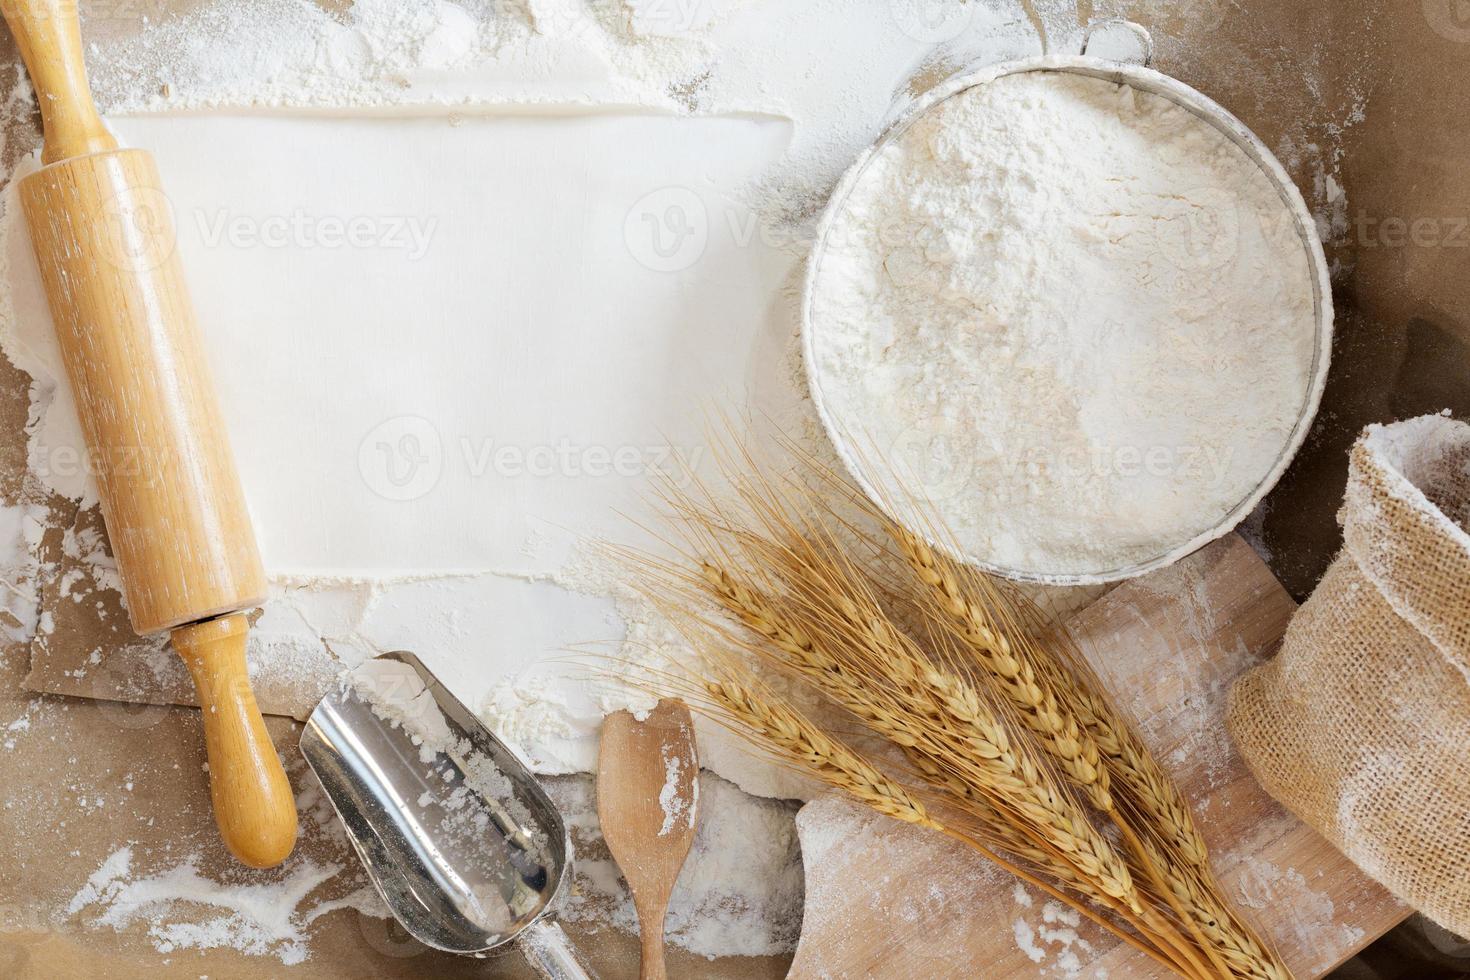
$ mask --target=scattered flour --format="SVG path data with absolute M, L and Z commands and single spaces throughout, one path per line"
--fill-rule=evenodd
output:
M 1105 576 L 1164 555 L 1207 532 L 1256 492 L 1298 433 L 1298 419 L 1313 405 L 1316 327 L 1311 267 L 1291 217 L 1264 172 L 1218 131 L 1172 101 L 1101 79 L 1028 71 L 962 90 L 930 109 L 868 161 L 830 227 L 809 310 L 814 381 L 839 428 L 869 440 L 896 467 L 896 480 L 873 473 L 885 498 L 901 502 L 906 488 L 927 497 L 960 550 L 991 565 L 1037 575 Z
M 272 116 L 360 109 L 362 115 L 446 119 L 451 128 L 488 113 L 686 118 L 696 127 L 717 118 L 761 125 L 790 137 L 710 205 L 708 235 L 732 240 L 733 256 L 760 263 L 750 364 L 732 362 L 735 390 L 769 389 L 796 406 L 793 429 L 819 434 L 802 397 L 791 290 L 819 205 L 841 171 L 915 89 L 917 76 L 936 77 L 959 66 L 1040 52 L 1040 36 L 1018 1 L 959 4 L 961 15 L 936 34 L 928 0 L 817 0 L 799 5 L 770 0 L 710 0 L 696 4 L 611 0 L 520 0 L 505 3 L 363 0 L 330 12 L 307 0 L 208 0 L 187 12 L 142 24 L 125 11 L 86 13 L 87 63 L 99 104 L 119 128 L 157 122 L 163 114 Z M 514 559 L 474 562 L 427 574 L 334 572 L 270 565 L 272 597 L 250 640 L 263 702 L 300 715 L 310 707 L 292 689 L 319 692 L 329 668 L 404 647 L 420 650 L 456 690 L 544 772 L 586 771 L 602 712 L 634 703 L 634 695 L 598 693 L 560 669 L 531 670 L 530 662 L 578 642 L 625 639 L 624 656 L 643 657 L 632 627 L 611 617 L 607 594 L 557 600 L 569 540 L 578 534 L 613 534 L 611 506 L 602 498 L 591 527 L 580 512 L 540 514 L 524 544 L 499 534 Z M 86 504 L 94 498 L 85 468 L 55 466 L 46 441 L 58 388 L 21 339 L 10 291 L 0 289 L 0 339 L 11 357 L 36 376 L 31 469 L 50 489 Z M 740 751 L 715 751 L 709 764 L 756 792 L 781 793 L 784 780 Z M 163 650 L 143 651 L 157 668 L 158 690 L 128 692 L 142 701 L 187 698 L 187 679 Z M 96 588 L 71 591 L 85 597 L 117 587 L 117 575 L 103 549 L 83 548 Z M 27 269 L 12 228 L 0 280 L 10 283 Z M 1060 13 L 1052 42 L 1071 46 L 1082 29 Z M 33 110 L 23 80 L 8 103 L 11 116 Z M 336 540 L 374 538 L 374 531 L 345 529 Z M 402 568 L 423 568 L 406 549 Z M 508 510 L 505 527 L 526 520 Z M 350 460 L 347 478 L 361 483 Z
M 1035 931 L 1027 920 L 1023 918 L 1017 918 L 1013 923 L 1012 929 L 1017 947 L 1028 959 L 1035 963 L 1041 963 L 1046 955 L 1046 951 L 1036 943 Z
M 911 94 L 956 69 L 1040 52 L 1043 34 L 1062 51 L 1073 48 L 1081 27 L 1073 6 L 1000 0 L 956 4 L 936 28 L 931 0 L 715 0 L 692 4 L 654 0 L 464 0 L 362 0 L 327 11 L 305 0 L 208 0 L 162 22 L 136 24 L 132 5 L 84 9 L 89 69 L 103 111 L 125 115 L 227 108 L 367 109 L 542 104 L 553 108 L 631 106 L 675 113 L 769 113 L 793 122 L 794 139 L 777 165 L 756 175 L 732 214 L 741 231 L 799 256 L 810 242 L 813 215 L 841 171 Z M 322 663 L 351 662 L 411 643 L 467 663 L 480 658 L 497 616 L 466 622 L 455 612 L 496 606 L 504 581 L 539 587 L 555 577 L 544 569 L 556 541 L 528 535 L 524 553 L 536 568 L 482 570 L 433 578 L 273 575 L 273 599 L 252 638 L 251 663 L 261 677 L 286 677 L 280 694 L 320 683 Z M 670 915 L 670 940 L 705 955 L 779 953 L 793 948 L 801 921 L 801 863 L 788 803 L 750 799 L 718 777 L 705 773 L 706 812 Z M 229 946 L 294 962 L 306 956 L 305 927 L 319 916 L 344 905 L 383 916 L 370 888 L 315 905 L 307 892 L 328 867 L 294 862 L 278 883 L 245 887 L 203 880 L 192 861 L 138 874 L 133 850 L 123 847 L 104 862 L 70 902 L 70 914 L 94 913 L 107 925 L 143 923 L 161 950 Z M 507 742 L 521 745 L 545 772 L 585 769 L 601 708 L 620 706 L 600 695 L 589 710 L 564 678 L 497 671 L 496 685 L 460 678 L 454 688 L 469 701 L 491 688 L 483 707 Z M 37 632 L 37 579 L 56 570 L 33 564 L 42 532 L 53 517 L 42 502 L 5 509 L 0 538 L 16 528 L 32 564 L 5 572 L 0 627 L 15 640 Z M 633 929 L 633 909 L 610 861 L 596 856 L 595 842 L 580 867 L 569 915 Z M 119 587 L 116 569 L 94 528 L 66 529 L 65 555 L 89 572 L 61 593 L 75 604 Z M 700 752 L 746 784 L 776 795 L 797 795 L 788 785 L 752 771 L 740 752 L 702 745 Z M 587 779 L 559 780 L 558 797 L 580 836 L 596 837 Z M 789 282 L 762 332 L 789 355 L 793 322 Z M 137 697 L 168 698 L 164 672 L 179 665 L 161 650 L 144 664 L 153 677 Z M 637 614 L 625 616 L 628 651 L 642 651 L 660 629 Z M 0 102 L 8 123 L 35 108 L 23 78 Z M 32 421 L 39 424 L 56 390 L 42 379 L 32 389 Z M 10 298 L 0 289 L 6 351 L 15 358 Z M 319 825 L 336 825 L 329 805 L 318 796 L 312 807 Z M 806 851 L 817 861 L 825 843 L 815 832 Z M 28 500 L 45 502 L 52 487 L 30 488 Z M 201 923 L 184 908 L 221 911 Z M 794 358 L 777 356 L 797 386 Z M 561 583 L 587 589 L 587 577 L 570 576 Z M 15 270 L 0 267 L 0 278 L 9 286 Z
M 293 859 L 284 875 L 272 883 L 228 884 L 202 877 L 196 857 L 155 873 L 143 875 L 134 873 L 132 848 L 122 847 L 107 858 L 72 898 L 66 909 L 68 916 L 92 910 L 94 923 L 119 930 L 142 923 L 159 952 L 228 947 L 253 955 L 274 955 L 287 965 L 302 963 L 309 955 L 305 928 L 319 916 L 338 907 L 356 907 L 370 914 L 381 914 L 381 907 L 369 892 L 357 892 L 342 900 L 307 905 L 308 898 L 317 888 L 344 870 L 338 866 L 322 867 L 304 859 Z M 180 905 L 219 910 L 221 914 L 202 920 L 179 915 Z
M 525 915 L 529 907 L 508 906 L 498 887 L 504 868 L 492 862 L 503 860 L 504 848 L 487 848 L 482 843 L 495 833 L 511 837 L 526 848 L 517 859 L 547 869 L 556 868 L 560 841 L 548 839 L 549 834 L 561 832 L 536 818 L 529 798 L 536 787 L 519 782 L 490 754 L 506 748 L 465 730 L 444 711 L 414 666 L 391 658 L 368 661 L 345 675 L 336 697 L 344 703 L 359 701 L 407 741 L 382 749 L 403 756 L 414 750 L 431 787 L 416 799 L 424 811 L 415 816 L 457 862 L 474 862 L 484 857 L 485 866 L 463 868 L 463 887 L 479 889 L 472 895 L 483 920 L 481 926 L 504 932 L 512 919 Z M 390 791 L 400 784 L 391 772 L 382 779 Z
M 803 899 L 803 853 L 797 841 L 793 803 L 752 798 L 707 770 L 699 775 L 696 793 L 703 797 L 693 847 L 671 898 L 667 928 L 669 941 L 681 947 L 710 958 L 736 951 L 743 955 L 778 955 L 793 950 L 801 930 Z M 601 838 L 591 780 L 580 777 L 553 780 L 548 789 L 568 820 L 576 850 L 573 885 L 559 913 L 568 921 L 589 925 L 606 924 L 635 932 L 636 915 L 630 896 Z
M 1237 901 L 1248 911 L 1287 907 L 1298 911 L 1289 920 L 1300 953 L 1305 957 L 1316 957 L 1316 962 L 1304 959 L 1303 972 L 1326 970 L 1332 966 L 1339 950 L 1360 946 L 1364 931 L 1350 923 L 1339 921 L 1340 913 L 1330 894 L 1313 886 L 1307 875 L 1295 867 L 1282 867 L 1262 854 L 1251 854 L 1242 860 L 1239 867 L 1226 875 L 1234 878 Z
M 1012 922 L 1012 933 L 1017 947 L 1029 960 L 1043 967 L 1044 975 L 1072 980 L 1081 976 L 1084 969 L 1090 964 L 1095 952 L 1094 946 L 1077 933 L 1082 921 L 1080 911 L 1053 900 L 1042 905 L 1040 921 L 1034 921 L 1033 914 L 1035 900 L 1025 885 L 1017 882 L 1012 897 L 1020 913 Z M 1094 973 L 1098 978 L 1106 974 Z

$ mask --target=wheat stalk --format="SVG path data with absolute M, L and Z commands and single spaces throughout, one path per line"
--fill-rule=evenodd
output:
M 1045 637 L 1017 621 L 1028 612 L 985 578 L 899 526 L 831 472 L 820 470 L 817 489 L 794 479 L 770 480 L 744 449 L 726 470 L 735 502 L 722 501 L 697 482 L 690 492 L 666 486 L 685 561 L 639 560 L 650 581 L 646 590 L 707 654 L 702 694 L 763 745 L 881 813 L 958 838 L 1069 903 L 1185 977 L 1289 980 L 1289 972 L 1229 907 L 1209 873 L 1207 851 L 1181 794 L 1062 638 Z M 886 773 L 758 683 L 760 663 L 799 680 L 900 751 L 909 775 Z M 1124 851 L 1098 830 L 1097 815 L 1117 826 Z M 999 856 L 982 838 L 1037 872 Z M 969 829 L 950 826 L 952 807 Z M 1099 908 L 1137 930 L 1116 925 Z
M 747 735 L 755 735 L 761 746 L 800 766 L 804 771 L 881 814 L 903 822 L 941 832 L 965 844 L 1005 870 L 1053 898 L 1079 910 L 1091 920 L 1167 968 L 1175 970 L 1179 967 L 1141 940 L 1079 904 L 1072 897 L 999 854 L 971 834 L 936 820 L 922 802 L 852 749 L 824 732 L 819 725 L 773 696 L 732 680 L 706 680 L 702 685 L 704 694 Z M 1069 884 L 1086 896 L 1103 898 L 1084 877 Z M 1015 852 L 1024 858 L 1046 856 L 1017 839 Z M 1002 821 L 995 824 L 1007 834 L 1014 837 L 1015 831 Z M 727 660 L 723 673 L 731 671 Z
M 834 601 L 849 626 L 857 630 L 883 665 L 882 670 L 845 669 L 843 655 L 823 653 L 823 645 L 776 608 L 769 598 L 725 570 L 704 562 L 700 575 L 717 599 L 745 625 L 785 654 L 784 665 L 823 683 L 823 689 L 875 731 L 902 748 L 926 780 L 981 808 L 984 814 L 1007 812 L 1022 816 L 1022 826 L 1039 830 L 1039 844 L 1018 829 L 1014 818 L 989 820 L 989 830 L 1007 850 L 1041 867 L 1066 886 L 1125 917 L 1143 931 L 1159 935 L 1192 966 L 1198 961 L 1173 928 L 1145 903 L 1133 885 L 1126 864 L 1031 758 L 1014 750 L 1004 728 L 965 681 L 925 663 L 909 641 L 873 609 L 845 596 Z M 880 678 L 904 700 L 905 714 L 879 704 L 866 679 Z M 933 733 L 969 732 L 957 740 L 936 739 Z
M 886 520 L 882 521 L 920 583 L 927 588 L 927 607 L 943 616 L 988 672 L 995 684 L 1097 809 L 1112 815 L 1129 846 L 1157 884 L 1163 898 L 1219 964 L 1236 976 L 1276 980 L 1290 976 L 1286 968 L 1220 898 L 1209 872 L 1207 848 L 1178 789 L 1103 695 L 1091 675 L 1048 656 L 1022 632 L 1013 643 L 990 611 L 996 606 L 994 588 L 905 528 Z M 1143 811 L 1155 833 L 1163 832 L 1165 854 L 1144 842 L 1125 815 L 1117 812 L 1108 786 L 1115 770 L 1135 807 Z
M 732 681 L 706 681 L 704 692 L 720 707 L 789 759 L 801 763 L 805 769 L 883 814 L 914 825 L 939 830 L 946 828 L 931 816 L 921 802 L 859 755 L 829 736 L 807 718 L 769 695 L 759 696 L 752 689 Z
M 928 664 L 907 638 L 872 609 L 845 595 L 832 598 L 847 628 L 856 632 L 863 653 L 855 659 L 851 651 L 829 649 L 831 632 L 809 633 L 792 624 L 767 597 L 726 571 L 705 563 L 702 575 L 719 600 L 747 626 L 772 642 L 787 656 L 783 663 L 805 676 L 815 678 L 840 704 L 894 744 L 930 759 L 932 771 L 946 772 L 1003 811 L 1019 813 L 1043 834 L 1046 843 L 1085 876 L 1096 881 L 1105 894 L 1122 901 L 1137 915 L 1143 907 L 1125 863 L 1031 755 L 1012 742 L 1004 727 L 967 682 Z

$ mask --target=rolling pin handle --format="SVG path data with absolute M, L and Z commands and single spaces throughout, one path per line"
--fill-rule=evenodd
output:
M 93 153 L 116 149 L 118 145 L 97 112 L 86 77 L 77 12 L 77 0 L 0 0 L 0 7 L 27 68 L 43 120 L 44 138 L 42 161 L 47 164 Z
M 146 636 L 166 629 L 193 676 L 203 713 L 216 822 L 229 849 L 246 865 L 268 868 L 286 859 L 294 845 L 298 826 L 292 791 L 252 694 L 245 665 L 246 619 L 240 612 L 264 599 L 267 588 L 247 509 L 197 333 L 153 159 L 141 150 L 120 150 L 99 115 L 87 85 L 76 0 L 0 0 L 0 12 L 12 32 L 34 88 L 44 127 L 43 167 L 19 180 L 19 195 L 88 447 L 100 462 L 96 479 L 134 630 Z M 141 450 L 153 466 L 128 465 Z
M 196 686 L 204 725 L 213 804 L 218 825 L 225 843 L 241 863 L 263 869 L 279 864 L 292 852 L 297 835 L 297 813 L 291 788 L 257 706 L 246 670 L 245 652 L 248 623 L 243 613 L 233 614 L 177 628 L 171 632 L 171 642 L 188 667 Z

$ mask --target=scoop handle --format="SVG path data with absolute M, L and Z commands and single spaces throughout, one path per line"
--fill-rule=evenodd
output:
M 582 967 L 575 955 L 571 942 L 558 924 L 544 917 L 533 922 L 522 931 L 515 941 L 529 965 L 545 980 L 593 980 L 592 976 Z
M 245 652 L 248 623 L 244 614 L 236 614 L 174 629 L 170 639 L 194 678 L 204 726 L 213 805 L 220 834 L 232 853 L 244 864 L 261 869 L 279 864 L 290 854 L 297 836 L 297 814 L 292 791 L 256 703 L 246 669 Z
M 26 66 L 42 116 L 44 131 L 43 163 L 48 163 L 117 148 L 116 140 L 105 127 L 95 107 L 86 78 L 76 0 L 5 0 L 0 7 Z

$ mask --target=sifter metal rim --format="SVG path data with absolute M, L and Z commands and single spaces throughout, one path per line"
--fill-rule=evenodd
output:
M 912 102 L 856 160 L 839 180 L 820 218 L 803 285 L 801 308 L 802 347 L 807 385 L 823 426 L 846 470 L 872 502 L 937 548 L 985 571 L 1014 581 L 1067 586 L 1123 581 L 1168 566 L 1235 529 L 1276 485 L 1305 440 L 1319 406 L 1328 375 L 1333 327 L 1333 309 L 1328 266 L 1310 209 L 1284 167 L 1262 141 L 1233 114 L 1194 88 L 1149 67 L 1081 55 L 1051 55 L 1004 62 L 953 77 Z M 960 93 L 1009 75 L 1025 72 L 1067 72 L 1102 79 L 1165 98 L 1213 126 L 1251 159 L 1269 179 L 1292 220 L 1307 257 L 1313 291 L 1315 330 L 1310 382 L 1297 421 L 1278 460 L 1253 489 L 1214 526 L 1146 560 L 1097 572 L 1053 573 L 1008 568 L 956 550 L 891 507 L 858 460 L 849 433 L 828 408 L 815 365 L 812 305 L 830 231 L 873 158 L 931 109 Z

